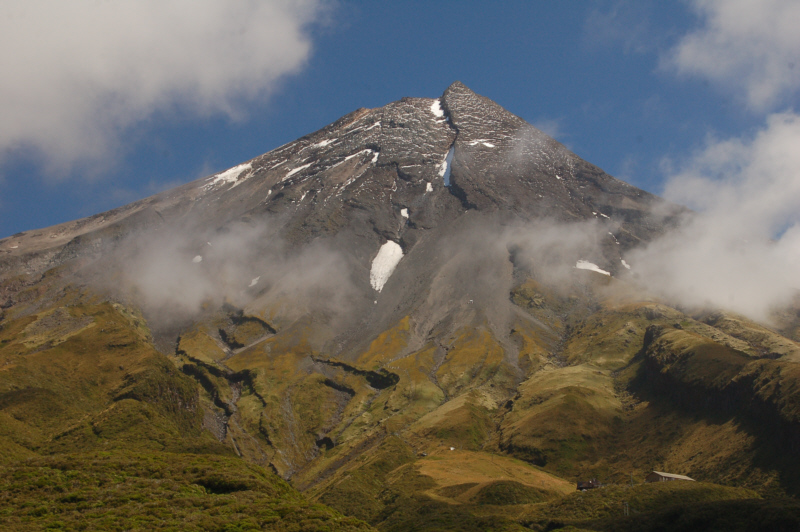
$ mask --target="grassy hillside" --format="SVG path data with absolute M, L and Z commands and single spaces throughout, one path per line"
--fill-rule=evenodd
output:
M 550 503 L 530 506 L 518 520 L 532 530 L 581 530 L 647 532 L 664 530 L 686 532 L 698 530 L 719 531 L 775 531 L 788 532 L 800 528 L 800 503 L 790 499 L 762 499 L 749 490 L 705 483 L 677 481 L 629 486 L 609 486 L 585 492 L 576 492 L 564 498 Z
M 319 504 L 312 504 L 271 470 L 241 460 L 239 449 L 207 430 L 213 402 L 198 376 L 210 368 L 197 361 L 198 372 L 186 372 L 154 348 L 144 320 L 134 311 L 119 304 L 99 301 L 78 292 L 66 291 L 60 300 L 30 298 L 36 312 L 4 317 L 0 325 L 0 495 L 0 528 L 7 530 L 67 529 L 72 530 L 369 530 L 370 526 Z M 230 386 L 215 398 L 222 403 L 230 399 Z M 220 389 L 227 380 L 208 372 Z
M 24 461 L 0 468 L 0 528 L 7 530 L 213 530 L 347 531 L 372 529 L 365 524 L 322 505 L 309 503 L 293 488 L 270 472 L 231 456 L 116 451 L 57 455 Z
M 6 502 L 2 523 L 11 528 L 136 528 L 346 530 L 373 526 L 383 530 L 515 530 L 571 526 L 597 530 L 634 525 L 618 518 L 622 501 L 627 501 L 643 531 L 679 507 L 711 526 L 725 521 L 724 501 L 745 500 L 757 513 L 773 507 L 759 496 L 776 497 L 792 493 L 798 465 L 791 452 L 798 433 L 797 372 L 793 342 L 764 327 L 738 318 L 687 314 L 658 303 L 619 292 L 611 280 L 590 278 L 571 293 L 551 293 L 530 278 L 508 295 L 516 308 L 505 332 L 476 313 L 471 323 L 417 339 L 415 316 L 404 317 L 350 358 L 334 358 L 314 343 L 314 317 L 284 320 L 272 309 L 242 311 L 226 304 L 180 332 L 173 352 L 158 352 L 144 319 L 136 310 L 75 289 L 35 290 L 0 321 L 0 438 Z M 704 482 L 625 487 L 631 476 L 639 480 L 652 469 L 688 474 Z M 574 482 L 595 477 L 613 486 L 576 494 Z M 793 520 L 794 502 L 777 503 L 786 519 Z M 306 493 L 302 496 L 274 471 Z
M 759 498 L 756 493 L 746 489 L 722 486 L 708 483 L 684 481 L 675 481 L 632 485 L 611 485 L 587 491 L 574 491 L 565 497 L 548 503 L 529 507 L 519 519 L 527 524 L 550 525 L 555 522 L 568 523 L 585 523 L 624 515 L 623 503 L 628 503 L 630 514 L 641 514 L 669 507 L 679 507 L 697 503 Z

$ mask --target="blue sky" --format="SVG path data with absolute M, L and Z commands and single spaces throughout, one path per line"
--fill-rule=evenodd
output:
M 680 2 L 561 1 L 477 2 L 464 1 L 300 2 L 172 2 L 68 3 L 32 1 L 8 3 L 0 29 L 0 57 L 8 66 L 0 86 L 0 204 L 0 237 L 95 214 L 235 165 L 324 126 L 358 107 L 377 107 L 405 96 L 437 97 L 456 79 L 554 136 L 580 156 L 633 185 L 706 209 L 740 208 L 698 201 L 698 194 L 715 195 L 713 185 L 729 186 L 726 197 L 742 199 L 764 172 L 778 171 L 790 176 L 789 183 L 773 179 L 775 193 L 761 199 L 761 209 L 780 198 L 781 218 L 764 220 L 774 233 L 795 226 L 800 208 L 799 162 L 789 156 L 778 170 L 756 165 L 759 153 L 791 148 L 800 128 L 794 112 L 798 102 L 800 42 L 795 35 L 800 11 L 792 0 L 700 0 Z

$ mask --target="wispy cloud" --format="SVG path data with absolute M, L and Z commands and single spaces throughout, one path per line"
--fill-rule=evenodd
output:
M 693 0 L 692 5 L 702 23 L 696 30 L 685 35 L 665 57 L 664 64 L 682 75 L 704 78 L 740 95 L 752 110 L 764 111 L 783 104 L 785 96 L 795 94 L 800 86 L 800 33 L 796 27 L 800 16 L 800 3 L 794 0 Z
M 130 290 L 136 301 L 156 324 L 170 324 L 197 317 L 204 307 L 217 308 L 225 301 L 243 306 L 257 298 L 263 308 L 290 301 L 291 313 L 300 314 L 310 311 L 343 313 L 353 292 L 352 281 L 353 268 L 344 255 L 327 242 L 316 241 L 304 246 L 291 245 L 278 236 L 280 226 L 269 219 L 250 223 L 234 223 L 215 230 L 204 228 L 204 220 L 189 216 L 179 222 L 154 230 L 132 234 L 121 241 L 108 260 L 100 263 L 102 271 L 92 278 L 95 283 L 116 292 Z M 118 271 L 109 278 L 105 273 Z
M 767 320 L 773 307 L 789 304 L 800 288 L 800 153 L 800 116 L 792 113 L 770 115 L 764 128 L 751 138 L 710 139 L 704 148 L 689 158 L 667 182 L 664 193 L 667 198 L 699 210 L 683 226 L 628 257 L 636 273 L 650 288 L 667 297 L 691 306 L 709 305 L 731 309 L 760 320 Z
M 660 34 L 653 31 L 652 16 L 652 3 L 648 0 L 617 0 L 600 7 L 596 7 L 590 10 L 584 22 L 584 36 L 588 45 L 593 48 L 599 46 L 616 46 L 621 44 L 623 49 L 627 53 L 647 53 L 656 50 L 660 44 Z
M 536 121 L 532 125 L 548 135 L 556 139 L 559 139 L 567 135 L 563 126 L 563 121 L 560 119 L 548 119 L 544 118 Z
M 24 0 L 4 3 L 0 26 L 0 62 L 3 66 L 3 80 L 0 85 L 0 157 L 23 152 L 43 161 L 50 171 L 67 168 L 79 162 L 101 162 L 112 154 L 126 128 L 150 117 L 155 111 L 176 111 L 190 115 L 223 114 L 237 119 L 241 103 L 268 96 L 282 78 L 302 68 L 312 48 L 308 27 L 329 10 L 324 0 L 251 0 L 231 1 L 149 0 L 116 2 Z
M 628 154 L 622 160 L 618 169 L 617 175 L 620 178 L 627 181 L 632 181 L 640 165 L 640 159 L 636 155 Z

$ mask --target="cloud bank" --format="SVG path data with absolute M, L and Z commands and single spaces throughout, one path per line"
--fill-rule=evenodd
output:
M 664 193 L 665 197 L 698 210 L 680 228 L 629 256 L 635 272 L 650 288 L 667 297 L 690 306 L 713 306 L 729 309 L 765 322 L 774 308 L 789 304 L 800 289 L 800 144 L 800 116 L 793 113 L 782 113 L 769 116 L 765 127 L 750 139 L 734 138 L 708 141 L 706 146 L 687 161 L 679 172 L 669 178 Z
M 277 235 L 279 226 L 267 221 L 256 223 L 234 223 L 219 229 L 204 229 L 201 220 L 188 219 L 154 231 L 131 235 L 124 240 L 114 254 L 112 265 L 104 264 L 105 271 L 121 272 L 107 281 L 101 273 L 93 282 L 106 283 L 111 291 L 131 289 L 135 300 L 156 323 L 174 324 L 197 318 L 206 309 L 216 309 L 226 302 L 242 307 L 258 299 L 264 308 L 288 303 L 296 314 L 311 311 L 333 314 L 347 307 L 354 293 L 352 280 L 353 270 L 342 253 L 335 250 L 332 243 L 317 241 L 305 246 L 292 246 Z
M 299 70 L 310 55 L 311 45 L 308 27 L 326 13 L 325 0 L 207 0 L 199 3 L 188 0 L 92 1 L 27 0 L 4 2 L 0 26 L 0 64 L 4 65 L 0 93 L 0 157 L 18 149 L 32 152 L 53 171 L 82 162 L 93 162 L 108 156 L 115 147 L 121 132 L 160 111 L 175 111 L 198 115 L 222 113 L 236 119 L 239 101 L 268 96 L 282 77 Z
M 794 0 L 694 0 L 691 5 L 703 22 L 699 28 L 683 37 L 667 56 L 666 62 L 680 74 L 696 76 L 707 79 L 743 97 L 749 107 L 757 111 L 763 111 L 774 107 L 784 97 L 797 91 L 800 81 L 800 35 L 796 24 L 800 17 L 800 3 Z
M 664 64 L 677 74 L 708 79 L 744 101 L 751 112 L 764 113 L 765 123 L 755 134 L 710 139 L 666 177 L 663 196 L 697 210 L 676 230 L 627 256 L 638 279 L 653 291 L 674 302 L 691 307 L 713 307 L 732 310 L 761 321 L 768 321 L 774 309 L 790 304 L 800 289 L 800 149 L 800 115 L 790 111 L 767 115 L 768 111 L 792 101 L 800 86 L 800 36 L 795 27 L 800 17 L 800 4 L 791 0 L 692 0 L 691 5 L 699 17 L 700 25 L 679 39 L 678 43 L 663 56 Z

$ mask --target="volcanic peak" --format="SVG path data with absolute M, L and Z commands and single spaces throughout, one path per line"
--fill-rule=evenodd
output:
M 480 96 L 456 80 L 439 98 L 405 98 L 376 109 L 358 109 L 320 130 L 222 172 L 108 212 L 43 230 L 26 232 L 0 242 L 0 254 L 21 262 L 5 263 L 6 270 L 25 264 L 29 271 L 50 267 L 90 250 L 99 253 L 108 245 L 137 230 L 200 219 L 207 227 L 219 227 L 244 218 L 278 217 L 283 220 L 281 234 L 291 242 L 307 242 L 321 236 L 348 232 L 362 234 L 367 226 L 373 235 L 367 255 L 373 255 L 388 239 L 400 243 L 406 251 L 425 231 L 450 222 L 465 211 L 499 212 L 524 220 L 550 218 L 561 221 L 588 220 L 611 221 L 622 251 L 661 232 L 664 221 L 651 218 L 651 207 L 662 200 L 611 177 L 567 150 L 564 146 L 486 97 Z M 36 260 L 22 258 L 31 252 L 47 254 Z

